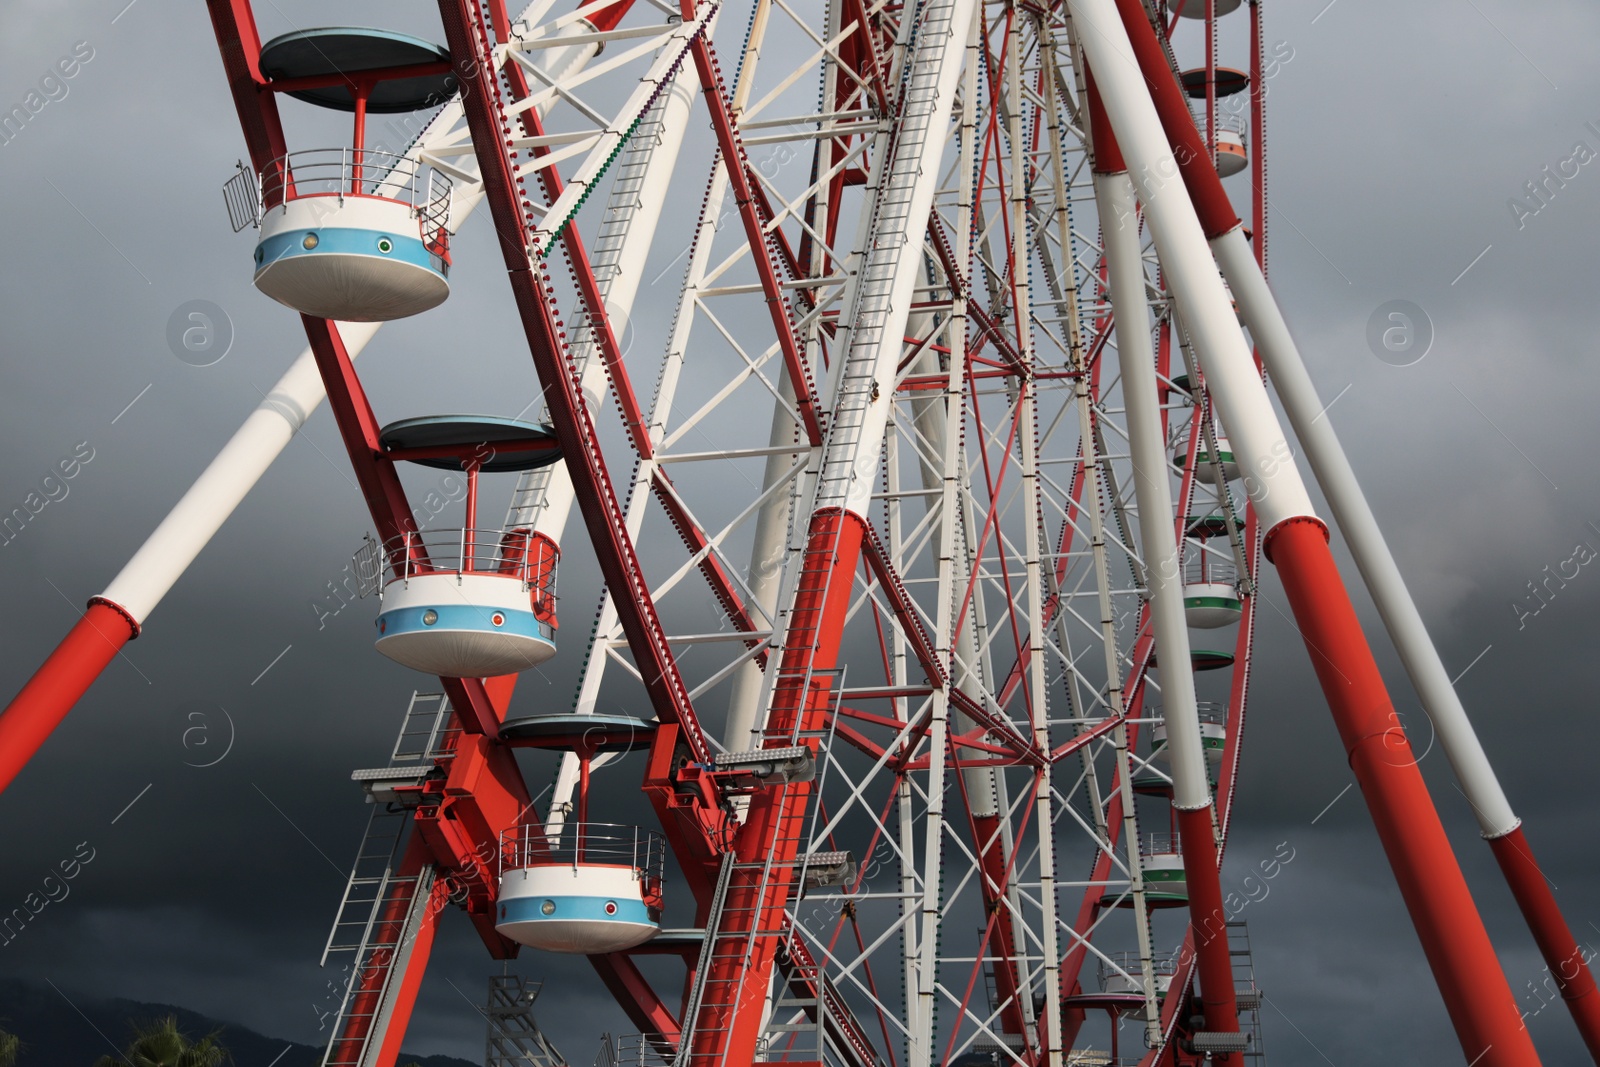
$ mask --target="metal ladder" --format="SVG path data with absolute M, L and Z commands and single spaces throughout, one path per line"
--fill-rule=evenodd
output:
M 881 344 L 899 344 L 899 338 L 885 338 L 883 329 L 890 315 L 893 284 L 909 244 L 920 246 L 927 220 L 911 219 L 911 206 L 922 171 L 919 160 L 928 138 L 933 135 L 940 106 L 937 90 L 945 44 L 952 32 L 954 0 L 927 0 L 920 8 L 921 16 L 901 92 L 901 110 L 889 151 L 888 175 L 877 199 L 856 295 L 848 351 L 838 384 L 837 401 L 830 425 L 816 495 L 816 507 L 843 507 L 853 480 L 865 416 L 883 389 L 892 389 L 895 383 L 876 381 Z
M 1264 1000 L 1255 977 L 1252 952 L 1247 924 L 1243 921 L 1229 921 L 1226 925 L 1234 978 L 1236 1001 L 1241 1028 L 1249 1037 L 1249 1047 L 1242 1055 L 1258 1064 L 1266 1064 L 1261 1017 L 1261 1010 Z
M 787 920 L 770 929 L 759 926 L 761 915 L 790 898 L 791 883 L 799 877 L 805 850 L 803 833 L 777 837 L 759 861 L 739 862 L 731 852 L 724 856 L 689 1005 L 674 1067 L 686 1067 L 692 1062 L 694 1045 L 708 1032 L 725 1035 L 713 1061 L 719 1064 L 735 1063 L 726 1038 L 749 977 L 749 967 L 760 943 L 768 943 L 775 958 L 791 934 Z M 729 898 L 740 883 L 754 888 L 753 903 L 743 907 L 730 906 Z M 730 1025 L 707 1031 L 697 1024 L 709 1015 L 729 1020 Z M 777 786 L 779 804 L 790 785 Z
M 789 816 L 796 831 L 771 840 L 760 859 L 742 862 L 732 853 L 724 854 L 712 900 L 674 1067 L 689 1065 L 697 1035 L 715 1031 L 700 1029 L 700 1019 L 716 1014 L 731 1021 L 750 976 L 749 967 L 759 943 L 769 947 L 777 986 L 766 991 L 771 997 L 770 1018 L 756 1052 L 792 1060 L 797 1052 L 804 1061 L 850 1067 L 871 1067 L 879 1061 L 871 1043 L 802 940 L 785 908 L 803 893 L 807 866 L 815 859 L 808 847 L 816 826 L 816 806 L 826 772 L 808 787 L 805 808 Z M 793 746 L 811 734 L 802 730 L 798 714 L 793 729 L 786 734 L 767 734 L 767 748 Z M 814 1045 L 805 1051 L 771 1046 L 772 1035 L 813 1035 Z M 729 906 L 730 892 L 739 887 L 753 889 L 753 903 L 744 907 Z M 837 676 L 837 684 L 831 683 L 835 718 L 842 695 L 844 668 L 815 673 Z M 776 907 L 779 918 L 777 927 L 760 927 L 760 916 Z M 772 787 L 775 805 L 781 809 L 791 782 Z M 728 1064 L 730 1049 L 725 1039 L 716 1055 L 717 1063 Z M 818 757 L 824 757 L 829 747 L 826 733 L 819 743 Z M 803 1014 L 806 1022 L 790 1021 Z
M 430 866 L 411 877 L 396 877 L 392 868 L 398 857 L 409 815 L 376 808 L 323 955 L 323 963 L 334 953 L 351 953 L 347 982 L 321 1067 L 373 1067 L 384 1027 L 379 1023 L 388 1017 L 398 992 L 397 975 L 403 974 L 414 942 L 414 931 L 418 928 L 432 892 L 435 874 Z M 401 833 L 391 834 L 390 825 L 398 820 Z
M 490 976 L 486 1009 L 487 1035 L 485 1067 L 567 1067 L 567 1061 L 540 1030 L 532 1013 L 532 1005 L 542 988 L 542 982 L 527 980 L 517 975 Z
M 662 137 L 662 114 L 668 98 L 663 94 L 644 115 L 634 135 L 629 140 L 620 164 L 613 169 L 613 178 L 597 238 L 590 252 L 591 267 L 602 299 L 606 298 L 618 272 L 625 239 L 640 203 L 640 193 L 646 181 L 652 156 Z M 533 527 L 544 502 L 554 467 L 525 471 L 519 478 L 507 512 L 506 528 Z M 569 348 L 578 376 L 584 377 L 597 349 L 587 315 L 575 314 Z M 548 419 L 548 409 L 540 417 Z
M 410 823 L 409 812 L 388 810 L 386 806 L 374 806 L 319 964 L 325 967 L 330 956 L 336 953 L 359 951 L 366 942 L 378 917 L 379 907 L 390 887 L 402 881 L 393 872 L 399 861 Z
M 450 758 L 451 741 L 461 732 L 461 727 L 452 720 L 452 709 L 444 693 L 424 693 L 413 691 L 391 758 L 396 765 Z
M 377 1023 L 387 1016 L 397 992 L 392 977 L 404 973 L 415 932 L 426 908 L 436 875 L 430 866 L 414 876 L 396 874 L 409 836 L 411 812 L 391 804 L 375 803 L 320 960 L 323 967 L 336 955 L 350 955 L 344 991 L 322 1062 L 323 1067 L 366 1067 L 378 1051 L 372 1038 L 383 1031 Z M 460 732 L 444 694 L 412 692 L 390 759 L 400 768 L 432 766 L 436 760 L 449 758 L 453 735 Z
M 843 1063 L 849 1067 L 873 1067 L 880 1062 L 871 1044 L 842 1000 L 837 989 L 798 936 L 787 939 L 778 961 L 781 981 L 773 1003 L 772 1021 L 767 1028 L 768 1033 L 811 1032 L 818 1061 Z M 783 1022 L 784 1016 L 794 1019 L 803 1014 L 807 1022 Z

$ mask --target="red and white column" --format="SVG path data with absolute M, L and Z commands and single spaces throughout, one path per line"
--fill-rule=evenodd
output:
M 1265 551 L 1278 570 L 1380 836 L 1469 1062 L 1485 1065 L 1534 1065 L 1537 1056 L 1410 750 L 1328 548 L 1326 526 L 1316 516 L 1239 325 L 1114 0 L 1069 0 L 1069 7 L 1151 229 L 1177 307 L 1204 368 L 1231 443 L 1246 469 L 1246 490 L 1266 531 Z

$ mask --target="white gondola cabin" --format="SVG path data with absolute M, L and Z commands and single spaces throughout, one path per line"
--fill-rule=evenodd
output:
M 659 931 L 665 846 L 661 835 L 637 827 L 573 822 L 552 829 L 544 826 L 519 826 L 505 832 L 501 840 L 501 869 L 496 929 L 507 938 L 527 946 L 553 952 L 591 954 L 619 951 L 644 943 Z
M 409 531 L 390 538 L 381 547 L 391 575 L 382 589 L 382 607 L 376 622 L 378 651 L 404 666 L 445 677 L 489 677 L 517 672 L 541 664 L 555 655 L 557 626 L 555 578 L 559 552 L 552 540 L 527 528 L 483 529 L 477 527 L 477 486 L 481 472 L 520 471 L 557 461 L 559 453 L 550 430 L 539 425 L 486 416 L 439 416 L 401 421 L 384 428 L 379 439 L 388 456 L 438 468 L 466 471 L 466 522 L 462 528 Z
M 242 170 L 225 191 L 235 230 L 257 225 L 254 283 L 264 294 L 306 315 L 344 321 L 385 321 L 418 314 L 442 303 L 449 295 L 451 178 L 417 158 L 365 146 L 368 114 L 404 113 L 434 107 L 453 97 L 458 89 L 445 49 L 407 35 L 370 29 L 326 28 L 287 33 L 263 45 L 258 64 L 274 89 L 313 104 L 355 115 L 352 146 L 291 151 L 263 165 L 258 175 Z
M 1211 88 L 1212 111 L 1215 121 L 1215 164 L 1220 177 L 1227 177 L 1241 172 L 1249 165 L 1245 139 L 1247 127 L 1247 97 L 1241 97 L 1250 87 L 1249 73 L 1238 69 L 1217 66 L 1209 78 L 1206 67 L 1185 70 L 1180 77 L 1184 91 L 1191 100 L 1196 126 L 1204 138 L 1208 131 L 1207 110 L 1208 82 Z M 1190 17 L 1195 0 L 1190 0 L 1190 6 L 1185 7 L 1184 14 Z M 1225 14 L 1223 3 L 1217 3 L 1217 14 Z M 1199 3 L 1200 14 L 1192 17 L 1204 17 L 1204 3 Z
M 1231 553 L 1231 545 L 1226 541 L 1222 541 L 1222 550 L 1209 548 L 1205 540 L 1189 540 L 1186 546 L 1183 591 L 1186 620 L 1191 629 L 1214 629 L 1236 624 L 1242 616 L 1243 606 L 1239 590 L 1236 565 Z
M 1239 479 L 1241 470 L 1227 438 L 1217 429 L 1215 435 L 1217 455 L 1224 478 L 1230 482 Z M 1206 439 L 1203 435 L 1197 443 L 1196 456 L 1196 477 L 1210 483 L 1214 480 L 1215 467 L 1212 460 L 1211 449 Z M 1185 468 L 1188 460 L 1187 441 L 1181 441 L 1174 453 L 1174 462 L 1180 470 Z
M 499 897 L 495 922 L 500 933 L 521 944 L 553 952 L 591 954 L 625 950 L 653 938 L 659 930 L 663 899 L 664 840 L 659 834 L 634 827 L 589 822 L 590 762 L 601 752 L 624 752 L 651 745 L 657 722 L 611 713 L 564 713 L 509 719 L 502 726 L 502 738 L 510 745 L 571 752 L 579 758 L 575 820 L 567 822 L 565 805 L 556 805 L 546 823 L 516 826 L 501 834 Z
M 1221 764 L 1226 744 L 1226 706 L 1214 702 L 1200 701 L 1197 706 L 1203 750 L 1207 760 L 1208 770 L 1213 777 Z M 1151 758 L 1165 762 L 1168 758 L 1167 743 L 1167 729 L 1164 720 L 1154 723 L 1151 739 L 1152 743 Z

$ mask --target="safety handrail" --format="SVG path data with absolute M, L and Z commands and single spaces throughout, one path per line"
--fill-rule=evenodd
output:
M 382 567 L 373 559 L 380 553 L 387 562 L 390 576 L 385 585 L 429 575 L 451 574 L 508 577 L 520 580 L 526 590 L 537 593 L 535 612 L 553 613 L 556 598 L 556 581 L 559 550 L 551 540 L 524 526 L 507 529 L 433 529 L 409 532 L 388 539 L 380 547 L 370 541 L 356 557 L 358 577 L 378 574 Z
M 1196 705 L 1197 715 L 1200 722 L 1222 725 L 1226 724 L 1227 708 L 1224 703 L 1213 701 L 1198 701 Z M 1147 708 L 1146 715 L 1158 720 L 1156 725 L 1159 729 L 1164 724 L 1160 721 L 1162 713 L 1160 705 Z
M 659 887 L 664 876 L 665 840 L 660 833 L 635 826 L 615 824 L 566 822 L 557 830 L 538 824 L 524 824 L 504 830 L 500 836 L 500 872 L 538 867 L 571 866 L 575 869 L 581 865 L 631 867 L 647 887 Z
M 1180 855 L 1181 851 L 1179 836 L 1173 833 L 1159 832 L 1142 835 L 1141 841 L 1141 854 L 1147 857 L 1157 855 Z
M 1242 137 L 1246 134 L 1248 126 L 1248 116 L 1242 112 L 1236 112 L 1227 107 L 1219 100 L 1215 109 L 1215 127 L 1218 132 L 1227 131 Z M 1204 136 L 1206 129 L 1206 111 L 1203 100 L 1191 104 L 1191 108 L 1197 128 Z
M 292 152 L 269 162 L 260 175 L 259 194 L 262 203 L 269 206 L 313 196 L 370 197 L 404 204 L 411 208 L 426 236 L 448 225 L 453 185 L 448 176 L 415 158 L 381 150 L 344 147 L 308 149 Z
M 1124 979 L 1125 975 L 1139 978 L 1144 972 L 1144 965 L 1139 953 L 1135 951 L 1119 951 L 1106 954 L 1106 959 L 1100 961 L 1097 968 L 1101 989 L 1105 988 L 1109 979 Z M 1156 951 L 1151 954 L 1151 967 L 1152 977 L 1171 977 L 1176 975 L 1180 961 L 1180 953 Z
M 1237 584 L 1238 570 L 1233 555 L 1206 549 L 1201 543 L 1191 542 L 1185 555 L 1184 584 L 1209 583 Z

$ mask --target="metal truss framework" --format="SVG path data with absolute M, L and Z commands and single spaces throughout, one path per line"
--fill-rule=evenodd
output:
M 1172 80 L 1171 23 L 1130 0 L 1040 6 L 992 0 L 759 0 L 737 11 L 720 0 L 596 0 L 569 11 L 539 0 L 514 18 L 502 0 L 439 0 L 448 52 L 462 88 L 411 148 L 460 183 L 459 207 L 487 202 L 537 375 L 566 463 L 520 484 L 509 521 L 593 553 L 606 580 L 575 706 L 649 706 L 658 722 L 641 783 L 676 861 L 670 903 L 701 936 L 590 959 L 637 1032 L 637 1060 L 695 1067 L 763 1061 L 920 1067 L 983 1051 L 1019 1065 L 1118 1062 L 1121 1019 L 1142 1023 L 1141 1065 L 1244 1062 L 1232 940 L 1217 881 L 1240 766 L 1263 550 L 1277 561 L 1342 729 L 1355 721 L 1329 677 L 1347 670 L 1388 706 L 1311 513 L 1282 510 L 1293 493 L 1245 412 L 1260 367 L 1225 366 L 1208 313 L 1185 283 L 1167 204 L 1187 184 L 1214 243 L 1236 231 L 1216 174 L 1215 10 L 1202 24 L 1208 88 L 1199 131 L 1156 92 L 1173 174 L 1152 173 L 1142 107 L 1105 64 L 1119 38 L 1151 83 Z M 391 769 L 402 802 L 368 836 L 328 947 L 356 953 L 327 1064 L 393 1065 L 443 908 L 464 908 L 495 959 L 517 951 L 496 929 L 495 847 L 504 829 L 562 817 L 577 771 L 567 760 L 541 815 L 501 729 L 516 681 L 442 678 L 445 698 L 410 709 Z M 1470 1060 L 1492 1065 L 1537 1062 L 1505 1024 L 1511 1003 L 1462 884 L 1447 908 L 1407 895 Z M 310 352 L 383 544 L 417 525 L 352 361 L 372 331 L 303 316 Z M 287 152 L 248 0 L 208 0 L 229 84 L 257 172 Z M 1403 887 L 1421 853 L 1455 870 L 1425 792 L 1400 769 L 1371 766 L 1360 735 L 1350 749 Z M 27 726 L 30 753 L 155 603 L 128 606 L 108 590 L 57 654 L 72 679 L 41 697 L 56 718 Z M 1157 624 L 1190 566 L 1235 574 L 1239 621 L 1223 650 L 1192 649 Z M 665 329 L 633 307 L 647 269 L 670 257 L 681 184 L 704 189 L 686 247 L 658 276 L 682 280 Z M 808 750 L 815 777 L 753 784 L 717 756 L 794 745 Z M 1252 270 L 1265 269 L 1265 114 L 1259 90 L 1250 99 Z M 1183 749 L 1200 693 L 1219 706 L 1227 741 L 1212 764 Z M 1154 361 L 1154 388 L 1133 388 L 1124 357 L 1137 350 Z M 1249 4 L 1252 86 L 1261 86 L 1261 6 Z M 1127 217 L 1106 217 L 1107 175 L 1130 184 Z M 1439 946 L 1430 931 L 1442 914 L 1462 925 L 1461 946 Z M 1163 891 L 1176 854 L 1188 875 L 1187 897 Z M 1566 970 L 1575 1003 L 1593 1009 L 1592 982 Z M 1554 962 L 1567 951 L 1548 923 L 1540 944 Z M 682 959 L 669 985 L 648 954 Z M 428 740 L 402 752 L 417 721 Z M 1171 507 L 1169 538 L 1150 528 Z

